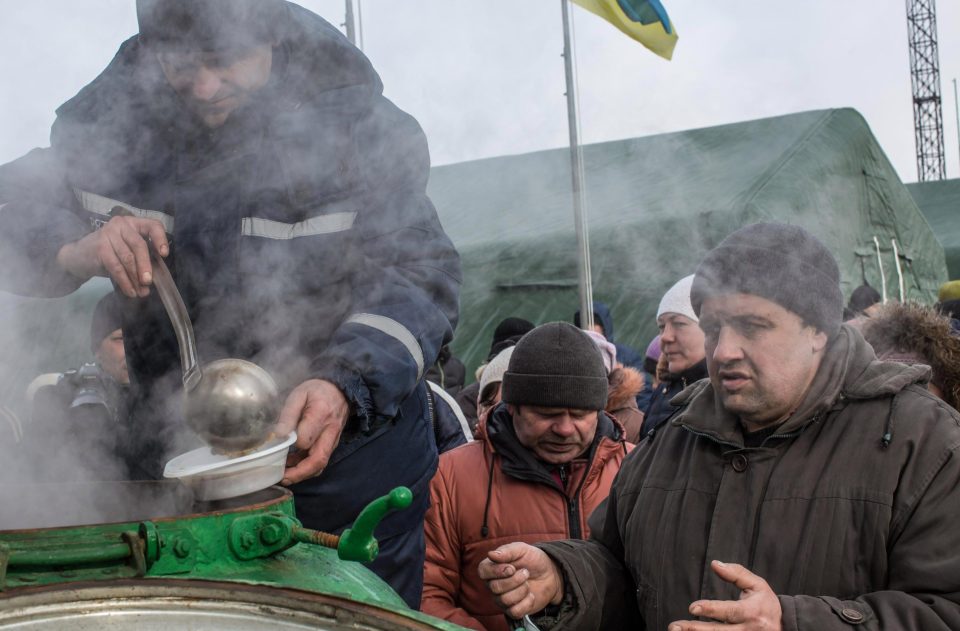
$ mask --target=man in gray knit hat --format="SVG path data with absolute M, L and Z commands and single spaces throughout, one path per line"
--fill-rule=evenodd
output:
M 704 332 L 708 376 L 673 399 L 682 409 L 659 431 L 642 442 L 624 466 L 596 520 L 590 541 L 502 545 L 479 568 L 499 602 L 514 618 L 555 607 L 537 620 L 544 629 L 666 629 L 673 631 L 743 630 L 862 629 L 937 630 L 960 629 L 960 467 L 960 414 L 928 394 L 929 367 L 880 362 L 857 330 L 841 323 L 842 304 L 837 263 L 825 246 L 803 228 L 782 224 L 754 224 L 733 233 L 706 255 L 695 274 L 690 300 Z
M 539 326 L 522 337 L 514 348 L 502 381 L 502 404 L 481 416 L 476 441 L 441 455 L 438 471 L 431 483 L 431 505 L 424 524 L 427 546 L 422 611 L 472 629 L 508 631 L 507 621 L 477 575 L 476 565 L 504 541 L 538 542 L 568 538 L 581 539 L 588 536 L 587 517 L 606 496 L 628 450 L 621 425 L 602 411 L 607 402 L 607 371 L 597 346 L 586 334 L 570 324 L 558 322 Z

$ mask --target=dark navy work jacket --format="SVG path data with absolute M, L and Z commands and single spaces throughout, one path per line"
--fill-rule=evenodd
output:
M 195 327 L 201 362 L 224 357 L 246 358 L 268 369 L 285 393 L 308 378 L 322 378 L 339 385 L 351 404 L 352 417 L 325 473 L 295 488 L 300 516 L 309 526 L 337 530 L 350 523 L 364 504 L 398 484 L 412 485 L 420 505 L 407 513 L 422 516 L 436 457 L 422 376 L 451 337 L 457 318 L 460 279 L 459 258 L 425 193 L 430 164 L 426 140 L 417 122 L 382 96 L 382 84 L 367 59 L 331 25 L 301 8 L 288 4 L 269 82 L 218 129 L 206 129 L 180 102 L 163 77 L 155 57 L 134 37 L 125 42 L 104 72 L 59 109 L 49 149 L 38 150 L 0 169 L 0 264 L 3 289 L 30 295 L 63 295 L 78 285 L 54 264 L 57 250 L 108 221 L 114 207 L 163 222 L 173 245 L 167 260 Z M 123 327 L 135 401 L 127 449 L 137 477 L 157 477 L 180 427 L 180 361 L 175 336 L 155 291 L 145 300 L 126 299 Z M 411 527 L 398 517 L 395 530 Z M 386 522 L 379 534 L 387 537 L 391 528 Z

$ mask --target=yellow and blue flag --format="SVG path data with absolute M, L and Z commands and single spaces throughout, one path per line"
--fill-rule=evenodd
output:
M 678 36 L 664 8 L 659 0 L 571 0 L 576 4 L 594 13 L 611 23 L 624 33 L 661 57 L 671 59 Z

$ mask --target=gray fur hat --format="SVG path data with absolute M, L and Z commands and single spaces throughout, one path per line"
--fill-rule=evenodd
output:
M 837 332 L 842 321 L 843 299 L 839 284 L 840 279 L 838 265 L 830 251 L 814 236 L 799 226 L 776 223 L 757 223 L 745 227 L 731 234 L 705 256 L 696 272 L 691 290 L 691 304 L 698 317 L 704 300 L 710 296 L 728 293 L 745 293 L 768 299 L 801 317 L 805 323 L 831 336 Z

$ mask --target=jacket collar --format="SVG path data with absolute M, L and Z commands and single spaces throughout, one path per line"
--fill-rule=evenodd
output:
M 501 459 L 501 469 L 510 476 L 522 480 L 542 482 L 553 486 L 557 486 L 551 472 L 555 467 L 538 460 L 531 451 L 520 443 L 516 435 L 512 417 L 504 403 L 495 408 L 485 420 L 481 420 L 479 431 L 479 439 L 485 442 L 489 449 Z M 619 444 L 623 442 L 624 430 L 621 424 L 603 411 L 598 413 L 598 424 L 595 437 L 587 451 L 574 460 L 586 460 L 592 463 L 599 446 L 605 439 Z
M 677 374 L 670 374 L 670 380 L 674 383 L 682 383 L 684 388 L 698 381 L 707 377 L 708 375 L 706 363 L 706 359 L 702 359 L 694 365 L 689 367 L 685 370 Z
M 925 366 L 914 366 L 878 361 L 872 349 L 857 329 L 844 324 L 831 341 L 808 392 L 797 409 L 774 432 L 773 436 L 788 436 L 800 431 L 810 423 L 838 405 L 842 407 L 844 399 L 865 399 L 888 395 L 892 396 L 913 383 L 922 383 L 929 380 L 930 368 Z M 708 379 L 686 389 L 672 400 L 672 404 L 684 406 L 671 423 L 726 444 L 742 448 L 743 440 L 739 419 L 723 407 Z

